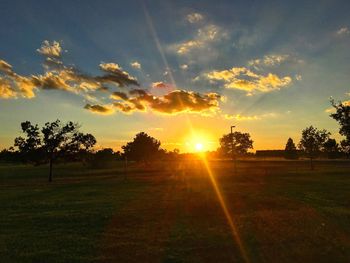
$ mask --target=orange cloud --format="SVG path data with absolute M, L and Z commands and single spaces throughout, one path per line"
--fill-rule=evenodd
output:
M 45 40 L 42 45 L 37 51 L 45 57 L 43 65 L 45 72 L 42 74 L 33 74 L 29 76 L 21 76 L 15 72 L 10 64 L 5 61 L 0 59 L 0 82 L 1 90 L 0 98 L 11 98 L 20 97 L 31 98 L 35 97 L 35 89 L 58 89 L 67 91 L 87 97 L 86 92 L 107 90 L 109 84 L 121 87 L 132 85 L 139 85 L 136 79 L 123 70 L 117 63 L 100 63 L 100 69 L 106 73 L 104 75 L 92 76 L 86 74 L 82 74 L 79 70 L 71 66 L 67 66 L 61 61 L 62 49 L 58 41 L 49 42 Z
M 272 73 L 268 73 L 267 75 L 262 75 L 258 74 L 247 68 L 243 67 L 234 67 L 228 70 L 216 71 L 207 72 L 204 76 L 211 81 L 220 81 L 224 82 L 224 88 L 244 90 L 250 94 L 257 91 L 262 92 L 268 92 L 280 89 L 289 85 L 292 81 L 291 77 L 287 76 L 283 77 L 280 77 Z
M 16 91 L 13 90 L 9 81 L 3 78 L 0 78 L 0 98 L 8 99 L 9 98 L 15 98 L 17 95 Z
M 131 97 L 126 96 L 126 94 L 114 94 L 113 98 L 120 101 L 113 104 L 119 111 L 128 113 L 134 111 L 145 111 L 147 108 L 156 112 L 168 114 L 176 114 L 184 112 L 201 113 L 209 111 L 214 111 L 218 109 L 221 96 L 216 93 L 201 94 L 196 92 L 181 90 L 174 90 L 163 96 L 155 96 L 141 89 L 134 89 L 129 92 Z

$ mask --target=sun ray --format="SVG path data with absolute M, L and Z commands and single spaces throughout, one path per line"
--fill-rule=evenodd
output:
M 201 159 L 205 167 L 212 185 L 219 202 L 231 231 L 231 233 L 234 239 L 237 244 L 241 254 L 244 261 L 244 262 L 249 263 L 250 261 L 247 254 L 240 237 L 237 228 L 228 208 L 226 204 L 226 202 L 220 190 L 219 186 L 217 182 L 214 174 L 205 155 L 201 155 Z
M 236 227 L 228 209 L 224 199 L 219 188 L 214 175 L 203 153 L 202 159 L 209 177 L 212 184 L 221 207 L 223 211 L 227 221 L 232 233 L 234 239 L 238 245 L 240 251 L 245 262 L 249 263 L 250 262 L 248 258 L 240 238 Z M 144 2 L 142 2 L 146 20 L 157 48 L 160 54 L 163 61 L 165 67 L 168 72 L 170 79 L 172 85 L 177 88 L 176 83 L 170 68 L 162 47 L 153 24 L 152 19 L 148 11 Z M 195 136 L 195 132 L 192 125 L 191 121 L 186 113 L 186 121 L 193 138 Z M 181 98 L 179 98 L 179 102 L 182 103 Z M 200 149 L 204 146 L 201 144 Z

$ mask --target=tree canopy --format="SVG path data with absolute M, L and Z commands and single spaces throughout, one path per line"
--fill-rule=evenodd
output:
M 298 157 L 297 150 L 294 142 L 292 138 L 289 138 L 287 141 L 285 148 L 285 158 L 288 159 L 297 159 Z
M 122 146 L 123 152 L 124 150 L 124 155 L 130 160 L 141 161 L 145 161 L 145 162 L 153 160 L 157 157 L 161 150 L 160 147 L 161 143 L 157 140 L 144 132 L 140 132 L 134 137 L 133 141 L 127 143 L 126 145 Z
M 311 163 L 311 167 L 313 170 L 313 166 L 312 159 L 318 156 L 319 154 L 323 149 L 324 145 L 325 142 L 329 139 L 330 133 L 324 129 L 323 130 L 319 130 L 312 126 L 310 126 L 302 130 L 302 135 L 299 144 L 299 149 L 303 151 L 308 158 L 310 158 Z
M 219 150 L 223 155 L 230 156 L 233 154 L 236 155 L 243 155 L 247 153 L 249 149 L 253 149 L 253 140 L 251 140 L 250 135 L 249 133 L 242 133 L 237 131 L 235 132 L 223 135 L 224 136 L 220 138 L 220 146 Z
M 53 161 L 59 157 L 66 158 L 81 151 L 87 151 L 96 144 L 96 140 L 94 136 L 90 134 L 85 134 L 80 132 L 78 123 L 68 122 L 66 124 L 62 124 L 60 120 L 55 120 L 57 121 L 45 123 L 40 132 L 38 125 L 34 125 L 27 121 L 21 123 L 21 127 L 25 137 L 19 137 L 15 138 L 14 146 L 17 147 L 24 160 L 37 163 L 43 163 L 50 162 L 49 181 L 52 181 L 52 169 Z
M 334 113 L 330 114 L 330 116 L 338 122 L 340 126 L 339 133 L 344 136 L 345 136 L 345 140 L 340 141 L 343 152 L 347 153 L 348 155 L 350 152 L 350 106 L 349 104 L 345 104 L 341 102 L 336 103 L 334 100 L 331 100 L 332 105 L 335 109 Z

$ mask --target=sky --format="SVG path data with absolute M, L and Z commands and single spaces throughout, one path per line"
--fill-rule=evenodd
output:
M 12 146 L 15 137 L 21 135 L 20 122 L 27 120 L 40 125 L 57 119 L 78 122 L 82 131 L 91 133 L 97 138 L 98 147 L 110 147 L 117 150 L 139 132 L 143 131 L 160 140 L 163 148 L 170 150 L 177 148 L 182 152 L 194 152 L 196 144 L 201 143 L 204 150 L 215 150 L 222 135 L 230 132 L 230 125 L 236 125 L 235 130 L 250 133 L 254 143 L 254 150 L 265 149 L 283 149 L 289 136 L 298 143 L 302 129 L 310 125 L 330 131 L 333 137 L 339 140 L 337 123 L 329 117 L 331 110 L 330 97 L 343 101 L 350 101 L 350 15 L 350 1 L 342 1 L 150 1 L 143 0 L 113 1 L 13 1 L 2 0 L 1 4 L 0 43 L 0 149 Z

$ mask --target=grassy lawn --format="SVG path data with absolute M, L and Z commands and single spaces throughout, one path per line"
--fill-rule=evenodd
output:
M 54 171 L 55 175 L 53 184 L 46 183 L 47 167 L 0 165 L 0 214 L 0 261 L 7 262 L 244 262 L 243 254 L 252 262 L 350 262 L 350 167 L 348 162 L 317 162 L 315 171 L 308 170 L 307 162 L 250 161 L 240 162 L 236 174 L 229 162 L 211 162 L 210 167 L 243 248 L 239 248 L 237 238 L 232 232 L 214 189 L 206 168 L 200 161 L 181 163 L 159 164 L 152 169 L 131 168 L 125 181 L 124 172 L 120 167 L 99 170 L 90 170 L 79 165 L 59 165 Z

